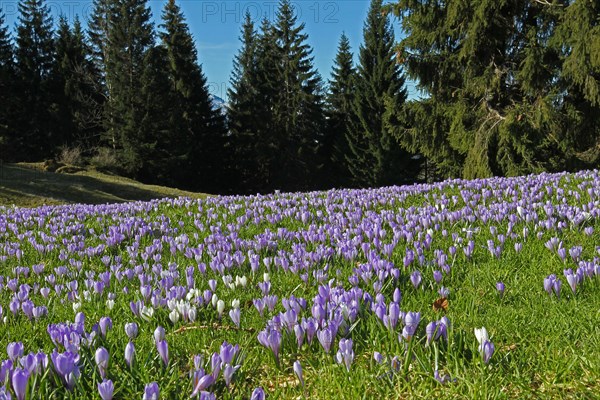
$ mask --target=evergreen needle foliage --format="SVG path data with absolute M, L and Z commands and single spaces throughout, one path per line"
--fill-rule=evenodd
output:
M 383 11 L 381 0 L 372 0 L 364 29 L 364 44 L 360 47 L 356 83 L 356 94 L 353 104 L 353 109 L 356 119 L 348 133 L 350 151 L 347 155 L 351 173 L 356 184 L 360 186 L 378 186 L 396 184 L 413 180 L 418 170 L 415 166 L 417 160 L 412 160 L 409 154 L 401 149 L 395 140 L 384 126 L 384 114 L 386 106 L 394 110 L 402 110 L 407 94 L 404 86 L 405 80 L 395 59 L 394 34 L 388 18 Z
M 325 82 L 316 69 L 306 30 L 290 0 L 280 0 L 273 19 L 253 20 L 248 11 L 240 29 L 240 51 L 236 54 L 225 106 L 217 107 L 185 16 L 175 0 L 166 1 L 156 30 L 147 0 L 93 0 L 89 21 L 52 19 L 47 0 L 19 0 L 19 21 L 11 32 L 0 10 L 0 160 L 10 162 L 67 159 L 60 154 L 80 154 L 84 164 L 146 182 L 211 193 L 245 193 L 394 185 L 456 177 L 472 178 L 520 175 L 545 171 L 569 171 L 600 167 L 600 4 L 596 1 L 552 0 L 467 0 L 400 0 L 384 5 L 384 0 L 372 0 L 364 25 L 362 43 L 356 45 L 356 58 L 346 34 L 341 35 L 330 78 Z M 394 37 L 390 13 L 396 14 L 402 33 L 399 43 Z M 407 79 L 416 84 L 420 96 L 408 98 L 405 85 Z
M 401 0 L 393 6 L 405 35 L 399 45 L 398 52 L 410 78 L 416 80 L 426 99 L 413 102 L 404 110 L 390 108 L 387 117 L 389 127 L 407 149 L 423 153 L 434 163 L 440 177 L 461 175 L 467 178 L 523 174 L 545 170 L 573 169 L 598 165 L 600 125 L 594 115 L 598 114 L 598 95 L 600 32 L 598 28 L 599 6 L 597 2 L 512 0 L 503 2 L 486 1 L 426 1 Z

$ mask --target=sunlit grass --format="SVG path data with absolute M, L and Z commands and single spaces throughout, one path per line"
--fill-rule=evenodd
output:
M 26 354 L 40 350 L 48 354 L 56 347 L 47 331 L 48 324 L 75 321 L 75 309 L 85 314 L 85 331 L 90 333 L 103 315 L 112 318 L 113 327 L 104 339 L 97 335 L 90 348 L 80 345 L 80 378 L 72 391 L 65 388 L 51 364 L 44 374 L 30 377 L 27 398 L 62 398 L 97 399 L 100 377 L 93 351 L 101 345 L 110 353 L 108 376 L 115 384 L 114 398 L 141 398 L 147 383 L 157 382 L 162 398 L 188 398 L 193 390 L 194 355 L 202 355 L 205 373 L 212 372 L 211 357 L 225 341 L 241 347 L 234 363 L 241 365 L 227 388 L 222 371 L 207 390 L 224 399 L 249 398 L 254 389 L 261 386 L 269 398 L 404 398 L 594 398 L 600 389 L 600 324 L 600 241 L 600 180 L 596 171 L 574 176 L 557 175 L 473 182 L 453 181 L 439 185 L 373 190 L 191 200 L 180 199 L 112 206 L 5 210 L 0 219 L 2 288 L 0 295 L 4 321 L 0 326 L 0 349 L 15 341 L 23 341 Z M 327 304 L 323 327 L 335 320 L 341 323 L 328 355 L 316 336 L 298 345 L 295 333 L 282 326 L 279 364 L 272 351 L 258 342 L 258 334 L 286 311 L 282 299 L 305 299 L 306 307 L 297 314 L 297 323 L 315 316 L 314 302 Z M 400 340 L 405 322 L 390 330 L 375 313 L 373 305 L 381 301 L 388 310 L 396 287 L 401 291 L 400 310 L 420 312 L 420 320 L 413 338 Z M 125 364 L 124 349 L 129 340 L 123 326 L 135 320 L 140 329 L 135 340 L 136 360 L 131 368 Z M 269 295 L 278 296 L 275 308 L 260 315 L 252 301 L 265 297 L 258 284 L 270 280 Z M 352 338 L 354 357 L 349 371 L 335 360 L 341 338 Z M 427 343 L 426 325 L 445 316 L 450 320 L 446 337 Z M 194 322 L 185 322 L 181 310 L 173 324 L 167 299 L 173 298 L 196 309 Z M 485 364 L 473 329 L 485 327 L 496 350 Z M 47 317 L 29 319 L 20 306 L 13 314 L 10 304 L 16 300 L 47 307 Z M 157 326 L 165 327 L 170 363 L 164 367 L 152 335 Z M 572 293 L 562 269 L 587 266 L 591 268 Z M 543 280 L 553 273 L 563 282 L 560 298 L 544 292 Z M 565 261 L 544 245 L 552 236 L 560 239 L 567 252 Z M 155 312 L 149 317 L 134 316 L 129 303 L 141 300 Z M 449 289 L 447 310 L 432 307 L 442 287 Z M 241 316 L 239 328 L 229 316 L 234 300 L 239 302 Z M 302 364 L 305 386 L 301 385 L 292 368 L 296 359 Z M 97 294 L 94 285 L 110 270 L 109 283 Z M 572 246 L 583 246 L 577 263 L 567 253 Z M 417 288 L 409 277 L 417 269 L 423 277 Z M 496 257 L 491 252 L 488 241 L 503 248 Z M 472 257 L 464 255 L 470 239 L 475 243 Z M 449 380 L 442 384 L 433 377 L 435 369 Z M 20 285 L 30 285 L 29 295 L 19 297 Z M 414 259 L 405 266 L 407 250 L 415 251 Z M 223 314 L 218 316 L 216 301 L 224 301 Z M 544 210 L 546 204 L 555 204 L 550 218 Z M 495 287 L 500 280 L 506 287 L 502 296 Z M 355 303 L 339 299 L 358 293 Z M 443 272 L 441 282 L 434 281 L 435 270 Z M 33 272 L 33 265 L 44 264 L 43 272 Z M 227 286 L 222 276 L 231 275 L 232 287 Z M 375 351 L 383 355 L 383 363 L 375 361 Z M 208 288 L 210 279 L 216 280 L 216 290 Z M 51 290 L 47 298 L 40 292 L 45 286 Z M 246 276 L 245 287 L 235 281 Z M 576 225 L 578 215 L 586 216 Z M 150 292 L 140 290 L 148 284 Z

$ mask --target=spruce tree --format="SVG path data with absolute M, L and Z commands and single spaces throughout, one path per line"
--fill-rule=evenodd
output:
M 562 97 L 557 111 L 564 115 L 564 123 L 560 138 L 561 148 L 571 162 L 566 168 L 571 169 L 600 167 L 600 119 L 596 117 L 600 114 L 600 30 L 599 25 L 600 5 L 597 1 L 584 2 L 572 1 L 565 7 L 561 7 L 560 23 L 551 40 L 551 45 L 558 53 L 561 61 L 560 78 L 560 85 Z
M 115 18 L 118 11 L 119 0 L 93 0 L 92 13 L 88 21 L 87 26 L 91 56 L 90 57 L 103 82 L 106 74 L 105 68 L 107 61 L 107 56 L 109 28 L 109 18 Z
M 340 39 L 334 65 L 332 69 L 327 98 L 327 133 L 322 149 L 323 158 L 326 162 L 320 174 L 323 178 L 326 186 L 347 186 L 351 184 L 351 176 L 346 156 L 350 150 L 348 144 L 348 138 L 353 122 L 355 122 L 353 105 L 356 92 L 356 71 L 354 67 L 353 57 L 348 37 L 343 33 Z
M 16 58 L 17 76 L 21 98 L 19 106 L 20 112 L 18 116 L 18 136 L 15 142 L 15 151 L 22 160 L 38 161 L 43 157 L 52 156 L 54 147 L 58 145 L 60 141 L 58 135 L 60 131 L 53 122 L 51 113 L 52 101 L 49 88 L 52 77 L 54 47 L 52 21 L 48 7 L 44 5 L 43 0 L 21 0 L 18 6 L 20 15 L 17 27 L 17 43 Z
M 584 99 L 585 88 L 575 80 L 569 81 L 568 74 L 568 55 L 573 55 L 572 61 L 587 59 L 577 56 L 577 44 L 586 42 L 578 49 L 593 48 L 591 35 L 577 36 L 595 24 L 593 2 L 576 2 L 558 1 L 554 4 L 521 0 L 497 3 L 489 0 L 434 2 L 425 7 L 409 0 L 400 0 L 393 9 L 401 18 L 405 35 L 399 46 L 400 59 L 406 66 L 410 77 L 418 82 L 426 96 L 424 100 L 412 103 L 404 115 L 390 109 L 390 127 L 406 147 L 420 151 L 433 161 L 444 176 L 482 177 L 494 175 L 519 175 L 549 169 L 576 168 L 578 151 L 595 145 L 589 134 L 590 126 L 578 117 L 594 111 Z M 585 63 L 570 70 L 585 78 Z M 578 36 L 571 44 L 567 38 Z M 576 11 L 568 17 L 568 10 Z M 560 37 L 560 31 L 569 33 Z
M 145 56 L 144 67 L 140 79 L 141 84 L 140 99 L 140 106 L 134 110 L 136 114 L 134 120 L 139 121 L 137 138 L 138 142 L 137 154 L 143 162 L 137 174 L 138 179 L 145 182 L 171 186 L 177 186 L 181 183 L 176 179 L 181 171 L 173 169 L 172 150 L 174 146 L 180 145 L 177 141 L 182 139 L 173 135 L 173 121 L 171 116 L 174 115 L 177 105 L 171 90 L 172 86 L 169 77 L 169 61 L 166 49 L 161 46 L 156 46 L 149 49 Z
M 278 84 L 280 93 L 274 105 L 273 114 L 273 130 L 277 151 L 272 165 L 273 187 L 289 190 L 299 190 L 309 187 L 314 179 L 318 166 L 315 159 L 318 144 L 323 142 L 324 124 L 324 99 L 321 78 L 313 65 L 312 50 L 306 42 L 308 37 L 304 32 L 304 24 L 297 24 L 297 17 L 294 13 L 291 3 L 287 0 L 282 0 L 277 13 L 277 20 L 274 26 L 274 35 L 278 57 L 276 75 L 269 79 Z
M 276 41 L 275 30 L 272 24 L 265 17 L 261 24 L 256 53 L 255 96 L 255 104 L 253 111 L 255 118 L 255 122 L 251 128 L 254 134 L 254 152 L 256 164 L 254 183 L 250 186 L 252 191 L 270 191 L 275 187 L 276 171 L 274 166 L 281 146 L 280 139 L 280 134 L 276 129 L 274 111 L 281 95 L 280 87 L 278 83 L 278 64 L 281 58 Z
M 14 132 L 15 128 L 14 123 L 14 114 L 16 111 L 15 97 L 19 95 L 14 85 L 15 81 L 15 72 L 13 46 L 7 26 L 5 26 L 4 15 L 0 9 L 0 104 L 3 104 L 0 108 L 0 160 L 5 161 L 11 161 L 15 151 L 8 151 L 13 148 Z
M 78 48 L 71 30 L 64 14 L 59 20 L 55 45 L 56 52 L 53 81 L 51 86 L 52 96 L 57 105 L 57 109 L 55 113 L 56 122 L 61 129 L 61 145 L 71 145 L 76 137 L 78 136 L 72 116 L 75 109 L 73 96 L 71 96 L 73 89 L 73 83 L 71 79 L 73 70 L 73 66 L 81 62 L 80 58 L 86 57 L 81 54 L 82 50 Z
M 84 150 L 89 150 L 97 144 L 101 126 L 101 110 L 103 99 L 99 82 L 95 81 L 96 76 L 89 49 L 80 21 L 76 18 L 72 29 L 65 18 L 60 18 L 55 46 L 56 52 L 53 81 L 52 85 L 53 97 L 56 104 L 56 119 L 62 133 L 62 144 L 69 146 L 78 146 Z
M 116 152 L 123 172 L 134 177 L 143 167 L 142 149 L 143 145 L 143 134 L 140 130 L 141 118 L 144 114 L 144 101 L 139 94 L 143 90 L 141 78 L 144 71 L 147 52 L 154 46 L 154 32 L 150 11 L 145 0 L 115 0 L 114 11 L 108 14 L 108 38 L 105 51 L 106 75 L 106 81 L 108 93 L 106 124 L 107 129 L 105 141 Z
M 162 16 L 163 22 L 161 35 L 162 45 L 166 50 L 167 62 L 172 94 L 173 112 L 170 116 L 172 129 L 171 138 L 171 159 L 177 162 L 172 166 L 179 179 L 179 184 L 199 190 L 218 192 L 226 181 L 223 176 L 225 163 L 224 156 L 225 120 L 219 109 L 215 109 L 208 89 L 207 80 L 201 69 L 193 39 L 181 10 L 174 0 L 168 0 Z
M 227 118 L 230 142 L 229 147 L 232 151 L 233 156 L 232 163 L 233 172 L 232 177 L 238 192 L 250 192 L 257 189 L 255 180 L 259 169 L 257 149 L 257 139 L 256 132 L 261 122 L 257 118 L 256 112 L 257 70 L 257 58 L 258 46 L 257 33 L 248 11 L 242 27 L 241 41 L 243 45 L 234 59 L 232 75 L 230 81 L 231 85 L 228 91 L 228 99 Z
M 360 46 L 356 85 L 356 96 L 354 100 L 354 109 L 357 119 L 348 136 L 350 149 L 349 165 L 356 184 L 363 186 L 377 186 L 410 182 L 415 179 L 419 166 L 417 161 L 411 158 L 410 154 L 403 150 L 384 126 L 384 113 L 387 105 L 395 110 L 401 110 L 407 96 L 404 86 L 404 78 L 395 60 L 394 35 L 388 18 L 383 12 L 381 0 L 372 0 L 364 29 L 364 44 Z

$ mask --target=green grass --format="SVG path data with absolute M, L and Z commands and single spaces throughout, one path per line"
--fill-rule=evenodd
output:
M 20 163 L 16 164 L 0 164 L 0 205 L 26 207 L 35 207 L 43 205 L 53 205 L 79 203 L 96 204 L 122 202 L 139 200 L 144 201 L 165 197 L 176 197 L 183 196 L 195 198 L 200 198 L 206 195 L 154 185 L 146 185 L 133 180 L 118 176 L 106 174 L 91 169 L 70 174 L 47 172 L 42 169 L 41 163 Z
M 280 364 L 276 365 L 271 351 L 258 344 L 257 335 L 271 317 L 284 310 L 281 300 L 292 295 L 306 299 L 309 306 L 299 317 L 308 317 L 319 285 L 312 271 L 326 271 L 334 286 L 351 287 L 348 280 L 354 269 L 367 261 L 361 250 L 353 263 L 335 255 L 312 265 L 307 284 L 297 274 L 274 267 L 270 272 L 271 292 L 280 298 L 274 313 L 266 311 L 263 319 L 252 305 L 252 300 L 262 296 L 257 284 L 263 281 L 263 258 L 290 252 L 304 240 L 292 238 L 273 240 L 277 247 L 260 249 L 260 271 L 252 273 L 248 259 L 225 274 L 248 277 L 247 287 L 226 288 L 220 274 L 211 271 L 208 245 L 224 239 L 223 251 L 232 254 L 239 245 L 245 255 L 244 241 L 279 233 L 317 231 L 323 220 L 351 207 L 358 194 L 351 194 L 346 204 L 330 194 L 308 195 L 283 195 L 267 199 L 233 198 L 211 198 L 177 205 L 168 201 L 137 209 L 101 210 L 82 217 L 61 222 L 61 212 L 31 211 L 33 216 L 20 219 L 7 211 L 3 242 L 18 243 L 24 255 L 19 259 L 0 249 L 6 260 L 0 263 L 0 275 L 6 276 L 0 298 L 6 320 L 0 327 L 0 350 L 13 341 L 23 341 L 26 353 L 40 349 L 49 353 L 54 347 L 46 330 L 48 324 L 73 320 L 75 314 L 64 290 L 60 296 L 52 292 L 48 301 L 32 290 L 33 303 L 48 306 L 49 316 L 38 321 L 30 321 L 21 313 L 14 317 L 8 309 L 13 293 L 5 287 L 7 281 L 16 277 L 15 267 L 45 263 L 44 273 L 17 276 L 18 282 L 43 287 L 56 266 L 66 266 L 70 273 L 56 278 L 62 285 L 77 279 L 80 293 L 85 289 L 86 273 L 107 271 L 99 256 L 84 256 L 71 251 L 66 257 L 59 255 L 68 243 L 82 243 L 87 247 L 100 245 L 109 228 L 134 223 L 152 224 L 152 229 L 105 250 L 114 266 L 116 256 L 122 257 L 122 270 L 146 263 L 145 272 L 153 277 L 152 267 L 178 272 L 180 279 L 174 284 L 185 285 L 186 268 L 193 267 L 196 288 L 202 292 L 209 288 L 208 279 L 218 280 L 216 295 L 227 304 L 221 319 L 211 305 L 199 307 L 196 323 L 170 322 L 168 309 L 158 308 L 148 322 L 133 315 L 128 302 L 141 299 L 139 279 L 112 279 L 109 289 L 82 302 L 81 309 L 86 315 L 86 332 L 103 316 L 111 316 L 114 328 L 96 344 L 107 348 L 111 356 L 108 375 L 115 383 L 115 399 L 141 398 L 146 383 L 157 381 L 164 399 L 185 399 L 192 391 L 191 374 L 194 354 L 204 355 L 206 369 L 210 372 L 210 355 L 225 341 L 241 346 L 240 367 L 229 390 L 222 377 L 209 389 L 223 399 L 247 399 L 254 388 L 263 386 L 268 398 L 301 399 L 598 399 L 600 382 L 600 276 L 585 279 L 573 295 L 563 275 L 563 268 L 578 267 L 568 256 L 566 263 L 543 245 L 552 236 L 560 237 L 566 249 L 581 244 L 584 260 L 598 259 L 600 220 L 592 218 L 580 226 L 557 231 L 545 231 L 538 240 L 534 224 L 519 220 L 512 228 L 516 238 L 507 237 L 501 257 L 495 259 L 486 248 L 487 239 L 497 240 L 489 231 L 494 225 L 499 233 L 506 233 L 509 221 L 439 222 L 430 249 L 424 251 L 426 263 L 403 267 L 403 257 L 413 244 L 401 239 L 389 259 L 401 270 L 399 280 L 385 279 L 382 292 L 388 303 L 396 286 L 402 291 L 401 310 L 421 312 L 421 322 L 409 349 L 397 340 L 401 327 L 391 333 L 369 309 L 363 306 L 347 337 L 353 338 L 356 357 L 349 372 L 334 360 L 340 337 L 336 338 L 330 354 L 325 354 L 317 339 L 297 349 L 294 336 L 284 333 Z M 358 206 L 363 210 L 361 220 L 380 225 L 386 231 L 385 244 L 393 238 L 395 216 L 409 216 L 409 207 L 429 207 L 442 197 L 460 196 L 456 204 L 449 202 L 448 210 L 462 210 L 466 206 L 456 188 L 449 187 L 392 201 L 396 196 L 384 191 Z M 98 370 L 93 363 L 93 350 L 82 350 L 79 386 L 69 393 L 51 373 L 37 381 L 32 398 L 97 399 Z M 447 251 L 452 244 L 457 246 L 456 256 L 448 259 L 453 271 L 440 284 L 450 289 L 448 312 L 432 310 L 439 286 L 433 279 L 435 250 Z M 544 192 L 535 202 L 563 202 L 576 206 L 593 203 L 580 183 L 590 180 L 567 178 L 547 185 L 567 188 L 560 201 Z M 438 354 L 432 346 L 425 346 L 425 325 L 445 315 L 451 322 L 447 343 L 437 342 Z M 127 340 L 123 325 L 133 320 L 140 324 L 140 334 L 135 340 L 137 362 L 132 370 L 122 361 Z M 205 246 L 201 261 L 207 265 L 206 274 L 199 273 L 196 261 L 179 250 L 171 251 L 171 242 L 184 233 L 189 236 L 189 247 Z M 486 326 L 496 350 L 488 365 L 482 363 L 473 329 Z M 24 233 L 31 230 L 38 243 L 43 242 L 42 232 L 50 236 L 57 225 L 74 228 L 55 234 L 57 247 L 44 255 L 37 252 Z M 171 361 L 167 367 L 162 366 L 151 335 L 158 325 L 166 328 Z M 453 232 L 466 243 L 465 228 L 476 229 L 474 256 L 468 260 L 451 236 Z M 161 261 L 130 256 L 127 248 L 137 241 L 140 251 L 162 242 Z M 553 272 L 564 282 L 560 299 L 543 291 L 543 279 Z M 271 225 L 263 217 L 292 210 L 310 212 L 312 221 L 304 224 L 292 214 Z M 400 360 L 400 371 L 391 375 L 391 366 L 377 364 L 372 357 L 375 351 Z M 308 252 L 332 245 L 332 232 L 323 231 L 323 237 L 305 246 Z M 228 316 L 233 299 L 240 299 L 241 327 L 237 329 Z M 306 385 L 303 389 L 291 368 L 296 359 L 302 363 Z M 444 385 L 432 379 L 437 357 L 438 370 L 454 380 Z M 418 268 L 424 279 L 418 290 L 412 286 L 408 276 Z M 472 208 L 478 210 L 502 201 L 500 194 Z M 500 280 L 506 284 L 506 293 L 501 299 L 494 286 Z M 116 294 L 114 309 L 106 308 L 107 292 Z M 372 283 L 359 282 L 360 288 L 373 294 Z M 160 277 L 150 281 L 153 289 L 160 288 Z M 583 233 L 584 225 L 595 229 L 592 236 Z M 514 250 L 514 242 L 524 243 L 521 253 Z M 81 261 L 81 272 L 71 264 Z M 529 236 L 523 237 L 523 228 L 529 228 Z M 254 223 L 253 217 L 261 215 L 263 219 Z M 356 223 L 345 232 L 351 235 Z

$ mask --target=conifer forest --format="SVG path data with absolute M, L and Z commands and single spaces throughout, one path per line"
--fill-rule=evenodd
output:
M 305 28 L 288 0 L 281 1 L 273 19 L 253 20 L 248 14 L 239 28 L 239 46 L 224 108 L 215 107 L 185 15 L 175 0 L 166 1 L 158 25 L 153 22 L 147 0 L 95 0 L 89 20 L 53 18 L 44 0 L 19 0 L 17 25 L 11 30 L 0 11 L 0 154 L 3 162 L 38 161 L 55 157 L 64 149 L 77 148 L 88 164 L 146 182 L 211 193 L 246 193 L 326 189 L 338 187 L 368 187 L 438 180 L 451 177 L 472 178 L 520 175 L 545 171 L 572 171 L 600 165 L 600 4 L 596 1 L 544 0 L 478 1 L 427 1 L 405 0 L 389 3 L 373 0 L 364 23 L 362 43 L 353 43 L 342 33 L 332 71 L 316 71 Z M 415 82 L 420 95 L 412 99 L 407 98 L 406 81 Z M 397 24 L 402 37 L 394 37 L 393 23 Z

